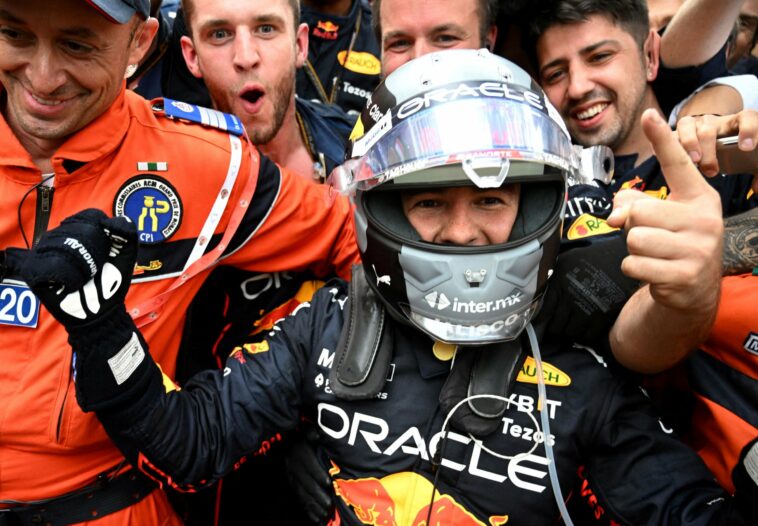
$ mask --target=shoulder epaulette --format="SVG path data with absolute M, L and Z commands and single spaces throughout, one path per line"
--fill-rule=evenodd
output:
M 167 117 L 198 123 L 223 130 L 241 137 L 244 133 L 244 129 L 240 121 L 236 116 L 215 110 L 194 105 L 185 102 L 164 98 L 164 112 Z

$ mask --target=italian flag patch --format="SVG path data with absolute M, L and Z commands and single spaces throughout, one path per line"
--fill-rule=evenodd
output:
M 168 170 L 167 162 L 137 162 L 137 169 L 140 171 L 153 171 L 164 172 Z

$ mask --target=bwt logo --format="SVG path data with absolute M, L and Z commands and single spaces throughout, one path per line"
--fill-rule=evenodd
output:
M 746 339 L 744 343 L 744 348 L 749 352 L 753 354 L 758 355 L 758 334 L 751 332 Z

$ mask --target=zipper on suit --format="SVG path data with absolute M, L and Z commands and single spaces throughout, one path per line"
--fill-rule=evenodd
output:
M 36 246 L 40 238 L 47 230 L 53 197 L 54 188 L 50 186 L 41 185 L 37 187 L 37 194 L 34 231 L 32 246 Z
M 42 236 L 47 230 L 49 222 L 54 190 L 52 186 L 42 184 L 37 187 L 37 191 L 34 230 L 32 246 L 36 246 Z M 62 402 L 59 409 L 57 418 L 55 439 L 56 443 L 60 443 L 63 421 L 68 395 L 68 387 L 71 381 L 71 371 L 69 366 L 69 378 L 64 391 Z
M 55 443 L 61 443 L 62 439 L 62 429 L 64 417 L 64 413 L 66 409 L 69 387 L 71 383 L 72 379 L 72 367 L 73 366 L 69 365 L 68 370 L 69 370 L 68 379 L 65 389 L 61 406 L 58 415 L 56 426 L 56 430 Z

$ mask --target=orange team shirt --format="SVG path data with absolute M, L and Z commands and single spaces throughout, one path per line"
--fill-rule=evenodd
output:
M 48 229 L 56 227 L 63 219 L 84 208 L 96 207 L 111 215 L 124 212 L 138 224 L 142 245 L 127 303 L 150 346 L 151 353 L 167 375 L 174 375 L 177 350 L 187 307 L 210 270 L 205 269 L 181 283 L 160 306 L 136 314 L 134 309 L 178 284 L 193 250 L 226 246 L 221 263 L 260 272 L 309 270 L 322 277 L 334 272 L 347 279 L 358 256 L 349 204 L 341 199 L 327 207 L 323 188 L 277 167 L 242 140 L 240 145 L 230 134 L 217 129 L 170 118 L 137 95 L 123 90 L 110 109 L 59 147 L 52 161 L 55 171 Z M 77 405 L 71 373 L 71 352 L 65 331 L 42 306 L 35 328 L 21 327 L 0 323 L 0 501 L 34 501 L 59 496 L 92 483 L 97 475 L 116 466 L 124 459 L 106 435 L 93 413 L 84 414 Z M 38 198 L 33 187 L 41 181 L 41 172 L 0 116 L 0 210 L 0 248 L 24 246 L 22 228 L 29 240 L 34 232 Z M 229 187 L 230 162 L 236 149 L 241 149 L 238 178 Z M 219 222 L 207 237 L 200 234 L 206 220 L 214 213 Z M 222 239 L 227 225 L 234 224 L 234 217 L 242 217 L 233 239 Z M 220 214 L 211 207 L 226 202 Z M 24 285 L 7 279 L 2 284 Z
M 722 278 L 721 300 L 715 323 L 708 339 L 689 360 L 687 366 L 690 387 L 694 396 L 694 406 L 691 428 L 685 437 L 686 441 L 695 448 L 724 488 L 734 492 L 731 473 L 738 461 L 742 448 L 758 435 L 758 275 L 744 274 Z

